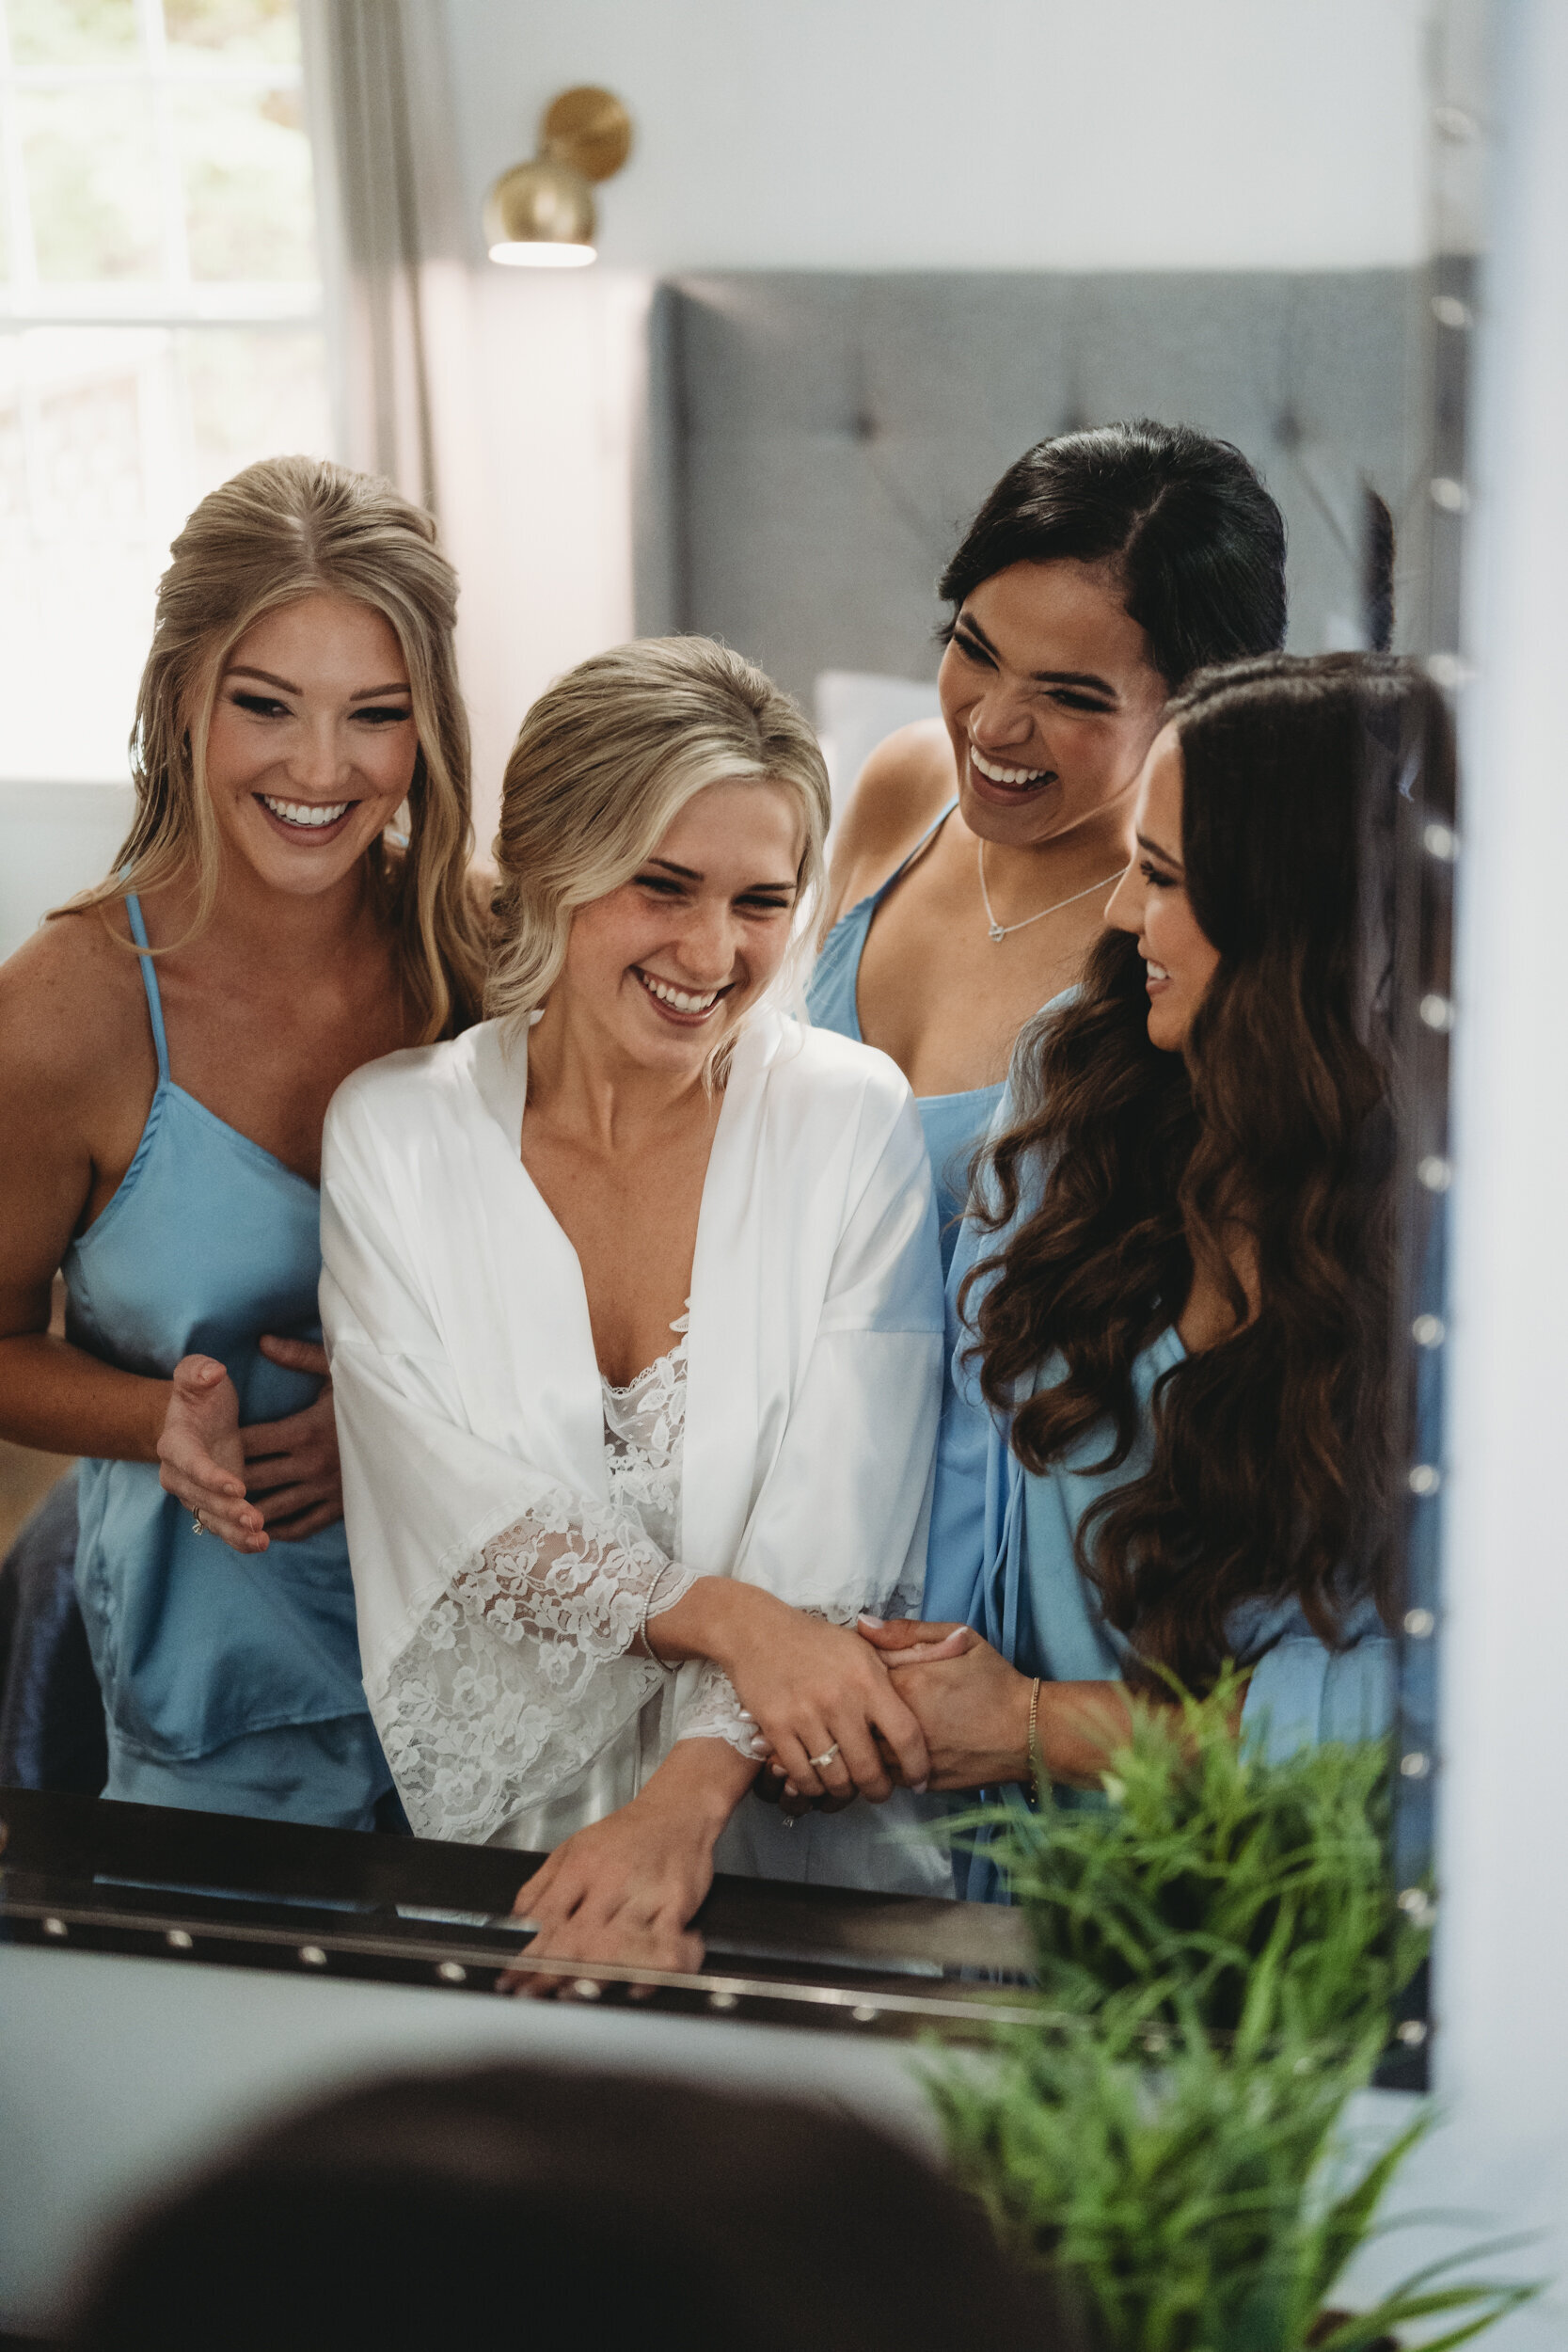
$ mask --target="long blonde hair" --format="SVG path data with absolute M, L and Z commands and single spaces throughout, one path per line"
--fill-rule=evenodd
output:
M 820 889 L 831 802 L 827 771 L 814 732 L 797 707 L 759 669 L 721 644 L 699 636 L 633 642 L 591 658 L 555 682 L 529 710 L 507 762 L 494 856 L 500 877 L 494 903 L 497 947 L 485 998 L 486 1012 L 517 1023 L 541 1005 L 562 967 L 573 917 L 579 908 L 624 885 L 648 857 L 678 812 L 696 793 L 720 781 L 753 779 L 787 787 L 799 802 L 805 836 L 793 953 L 800 953 L 809 934 L 808 909 Z
M 482 921 L 466 879 L 472 844 L 468 728 L 458 685 L 453 638 L 458 580 L 437 545 L 435 521 L 385 482 L 326 461 L 290 455 L 253 464 L 200 501 L 177 538 L 158 587 L 152 644 L 140 682 L 130 750 L 136 815 L 110 878 L 71 902 L 73 908 L 108 904 L 194 869 L 198 896 L 187 939 L 206 925 L 216 900 L 220 839 L 205 783 L 205 753 L 218 685 L 235 644 L 264 613 L 317 594 L 340 594 L 379 612 L 395 631 L 407 668 L 419 750 L 408 797 L 407 846 L 375 843 L 371 866 L 396 929 L 401 974 L 423 1042 L 478 1018 L 484 958 Z

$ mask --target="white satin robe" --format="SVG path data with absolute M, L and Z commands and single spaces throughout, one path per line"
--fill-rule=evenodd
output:
M 584 1648 L 502 1625 L 471 1597 L 485 1546 L 515 1524 L 604 1531 L 608 1507 L 601 1388 L 578 1260 L 521 1164 L 527 1043 L 487 1022 L 451 1042 L 393 1055 L 353 1074 L 330 1104 L 324 1145 L 322 1316 L 331 1363 L 366 1693 L 410 1820 L 419 1834 L 544 1851 L 632 1798 L 670 1746 L 676 1709 L 699 1665 L 673 1675 L 628 1651 L 637 1622 L 611 1597 L 604 1639 Z M 932 1189 L 919 1120 L 903 1075 L 879 1052 L 765 1010 L 736 1041 L 701 1203 L 690 1297 L 679 1561 L 697 1574 L 739 1577 L 844 1623 L 860 1611 L 915 1613 L 921 1591 L 942 1376 L 942 1303 Z M 898 1790 L 888 1804 L 784 1823 L 777 1810 L 748 1794 L 719 1844 L 717 1867 L 781 1878 L 950 1895 L 947 1855 L 907 1831 L 931 1809 Z

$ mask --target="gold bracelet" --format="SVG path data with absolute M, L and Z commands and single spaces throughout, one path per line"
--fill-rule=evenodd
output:
M 1035 1677 L 1032 1687 L 1028 1722 L 1027 1753 L 1032 1786 L 1029 1794 L 1029 1803 L 1037 1805 L 1040 1788 L 1045 1778 L 1045 1770 L 1037 1740 L 1037 1711 L 1042 1677 Z
M 674 1562 L 667 1562 L 656 1574 L 646 1595 L 639 1633 L 646 1658 L 667 1675 L 673 1676 L 678 1670 L 677 1662 L 666 1660 L 655 1649 L 651 1636 L 650 1622 L 659 1589 Z

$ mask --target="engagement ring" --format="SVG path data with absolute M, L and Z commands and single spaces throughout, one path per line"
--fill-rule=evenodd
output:
M 199 1507 L 193 1514 L 191 1524 L 191 1533 L 195 1535 L 198 1536 L 207 1532 L 204 1526 Z
M 819 1771 L 831 1763 L 840 1754 L 840 1744 L 835 1742 L 820 1756 L 808 1757 L 812 1769 Z

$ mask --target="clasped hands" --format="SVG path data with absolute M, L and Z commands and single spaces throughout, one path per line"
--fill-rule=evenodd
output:
M 892 1783 L 946 1792 L 1029 1777 L 1028 1709 L 1032 1680 L 1019 1674 L 975 1629 L 966 1625 L 860 1616 L 855 1630 L 877 1652 L 897 1698 L 915 1719 L 926 1754 L 927 1771 L 919 1782 L 908 1777 L 890 1743 L 878 1739 L 879 1759 Z M 785 1813 L 798 1813 L 813 1806 L 832 1811 L 863 1792 L 875 1801 L 888 1792 L 886 1786 L 863 1788 L 853 1784 L 816 1797 L 810 1794 L 776 1757 L 766 1766 L 763 1780 L 771 1782 Z
M 690 1656 L 711 1658 L 728 1675 L 757 1733 L 752 1751 L 789 1811 L 886 1800 L 896 1786 L 962 1788 L 969 1755 L 948 1722 L 989 1713 L 997 1682 L 1022 1685 L 1026 1731 L 1028 1685 L 969 1628 L 863 1621 L 855 1629 L 832 1624 L 732 1579 L 700 1579 L 683 1598 L 652 1621 L 653 1652 L 667 1664 Z M 757 1772 L 757 1764 L 724 1740 L 680 1740 L 631 1802 L 564 1841 L 519 1892 L 515 1908 L 533 1924 L 530 1960 L 562 1964 L 505 1972 L 499 1989 L 539 1997 L 561 1992 L 574 1962 L 632 1963 L 660 1970 L 690 1970 L 700 1963 L 703 1944 L 689 1924 L 711 1881 L 714 1840 Z
M 856 1631 L 878 1651 L 897 1697 L 914 1718 L 927 1756 L 927 1773 L 922 1784 L 907 1780 L 886 1742 L 879 1739 L 879 1760 L 894 1779 L 943 1793 L 1032 1782 L 1037 1770 L 1051 1782 L 1085 1788 L 1098 1786 L 1109 1754 L 1129 1736 L 1132 1719 L 1126 1689 L 1120 1681 L 1042 1682 L 1035 1710 L 1036 1751 L 1031 1754 L 1030 1723 L 1034 1679 L 1014 1668 L 975 1629 L 965 1625 L 899 1619 L 886 1622 L 863 1614 Z M 775 1757 L 765 1768 L 787 1811 L 798 1812 L 818 1804 Z M 854 1793 L 878 1794 L 851 1788 L 830 1798 L 822 1809 L 851 1801 Z

